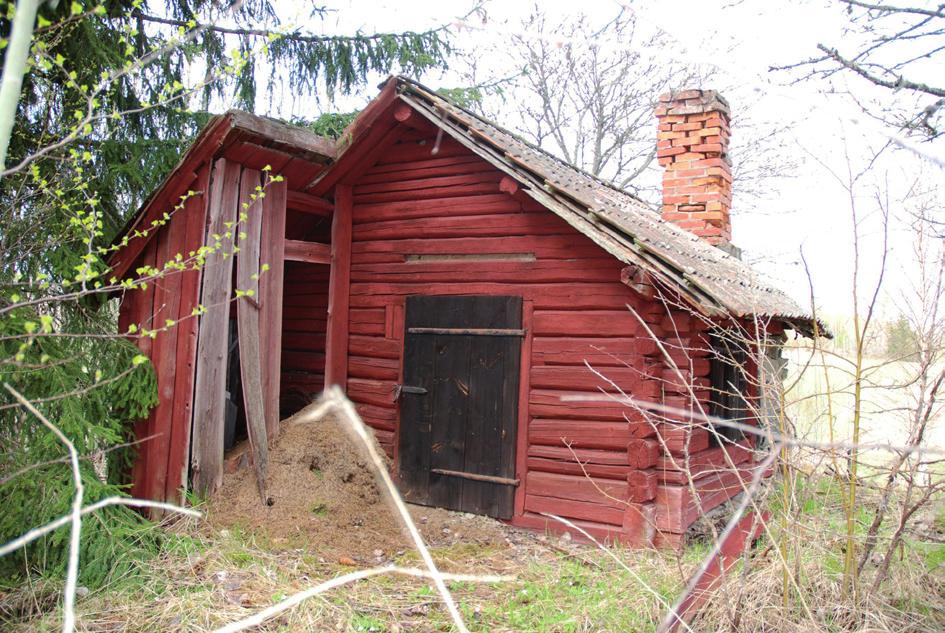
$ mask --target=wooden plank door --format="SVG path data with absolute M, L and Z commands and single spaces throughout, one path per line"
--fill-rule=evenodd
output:
M 505 296 L 408 296 L 405 319 L 404 382 L 400 390 L 401 416 L 399 439 L 400 482 L 403 494 L 408 501 L 502 518 L 512 518 L 515 488 L 515 456 L 522 329 L 522 298 Z

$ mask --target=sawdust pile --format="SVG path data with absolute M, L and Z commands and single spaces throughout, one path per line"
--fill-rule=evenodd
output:
M 276 546 L 304 549 L 328 560 L 343 558 L 374 565 L 412 547 L 392 506 L 375 476 L 365 449 L 331 416 L 314 422 L 298 423 L 295 418 L 284 421 L 280 436 L 270 452 L 269 487 L 271 507 L 262 503 L 256 490 L 254 470 L 251 466 L 225 475 L 222 489 L 215 495 L 208 511 L 209 522 L 215 529 L 241 529 L 266 537 Z M 446 545 L 457 542 L 496 543 L 505 541 L 503 526 L 492 519 L 434 508 L 411 506 L 411 512 L 427 543 L 433 545 Z

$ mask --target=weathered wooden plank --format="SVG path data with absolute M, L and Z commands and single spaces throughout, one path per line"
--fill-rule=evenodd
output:
M 436 139 L 433 135 L 428 139 L 394 144 L 377 159 L 377 165 L 394 164 L 401 164 L 417 160 L 429 160 L 435 158 L 442 158 L 464 156 L 470 156 L 469 151 L 450 138 L 444 137 L 439 144 L 438 151 L 434 154 L 432 150 L 436 144 Z
M 577 476 L 587 476 L 598 478 L 621 480 L 626 479 L 629 470 L 627 465 L 611 465 L 579 462 L 572 460 L 563 460 L 534 457 L 527 457 L 527 471 L 538 471 Z
M 713 472 L 718 472 L 730 469 L 730 464 L 738 465 L 751 460 L 751 451 L 747 447 L 736 445 L 729 445 L 725 447 L 716 447 L 695 453 L 686 458 L 678 456 L 663 456 L 659 458 L 656 464 L 661 482 L 669 484 L 686 484 L 690 478 L 698 478 Z
M 351 356 L 361 356 L 386 359 L 400 359 L 402 344 L 399 340 L 387 339 L 381 337 L 369 336 L 351 335 L 349 339 L 349 352 Z
M 438 176 L 451 176 L 458 173 L 463 173 L 467 174 L 494 171 L 494 167 L 474 156 L 465 156 L 414 162 L 401 165 L 396 164 L 378 165 L 366 172 L 358 181 L 358 185 L 364 185 L 382 183 L 394 183 L 404 180 L 420 178 L 430 178 Z
M 209 226 L 208 235 L 220 235 L 219 243 L 208 239 L 208 246 L 218 249 L 208 257 L 203 272 L 201 303 L 206 311 L 200 318 L 198 332 L 192 451 L 192 464 L 195 492 L 208 496 L 222 484 L 224 417 L 228 321 L 232 288 L 232 253 L 234 242 L 233 232 L 225 227 L 235 222 L 237 217 L 240 165 L 219 158 L 214 164 L 208 205 Z
M 344 388 L 347 380 L 348 330 L 348 320 L 350 281 L 352 218 L 353 212 L 352 191 L 350 185 L 338 184 L 335 189 L 335 210 L 332 218 L 331 237 L 331 266 L 329 286 L 329 300 L 326 349 L 326 384 L 331 385 L 338 385 Z
M 261 347 L 265 418 L 268 438 L 271 442 L 278 436 L 280 423 L 279 403 L 281 368 L 281 359 L 285 261 L 286 199 L 286 182 L 270 182 L 266 188 L 266 194 L 262 202 L 262 217 L 260 262 L 269 266 L 269 270 L 261 275 L 259 285 Z
M 658 351 L 656 343 L 650 337 L 611 337 L 585 338 L 540 336 L 535 339 L 532 361 L 537 365 L 583 366 L 587 363 L 595 368 L 614 367 L 628 367 L 641 368 L 645 365 L 642 357 L 655 355 Z
M 201 272 L 199 268 L 181 273 L 180 303 L 178 325 L 177 371 L 175 381 L 175 400 L 168 460 L 169 468 L 165 495 L 166 499 L 182 502 L 182 491 L 186 490 L 189 467 L 188 459 L 192 429 L 194 389 L 197 341 L 198 318 L 192 314 L 199 302 Z M 186 225 L 183 252 L 185 257 L 192 251 L 197 250 L 203 243 L 205 235 L 210 169 L 208 164 L 201 169 L 196 186 L 204 194 L 188 200 L 186 208 Z
M 287 191 L 286 204 L 289 209 L 312 215 L 327 217 L 333 213 L 334 205 L 331 201 L 299 191 Z
M 237 299 L 237 313 L 241 383 L 246 423 L 256 476 L 257 487 L 262 503 L 266 504 L 268 500 L 268 442 L 266 426 L 266 411 L 262 375 L 262 361 L 260 347 L 260 307 L 256 299 L 260 296 L 258 277 L 259 272 L 263 205 L 260 198 L 253 199 L 260 184 L 260 171 L 243 169 L 240 185 L 240 207 L 248 219 L 241 225 L 247 238 L 241 242 L 237 263 L 237 288 L 249 296 Z
M 699 517 L 700 507 L 702 512 L 706 512 L 714 508 L 733 496 L 743 492 L 751 480 L 752 471 L 755 466 L 747 465 L 734 470 L 709 474 L 686 485 L 659 485 L 656 490 L 656 528 L 675 533 L 682 533 Z
M 125 292 L 132 292 L 134 298 L 130 306 L 129 324 L 136 324 L 139 328 L 146 326 L 150 328 L 153 307 L 154 283 L 149 283 L 146 289 Z M 142 444 L 138 449 L 136 458 L 131 471 L 132 486 L 131 491 L 132 495 L 139 498 L 146 498 L 148 464 L 146 447 Z M 151 240 L 145 247 L 138 261 L 140 266 L 154 267 L 157 241 Z M 148 437 L 152 411 L 148 418 L 136 421 L 134 425 L 134 435 L 139 440 Z M 152 352 L 153 348 L 152 339 L 148 336 L 139 336 L 136 342 L 138 348 L 142 354 L 147 356 L 153 360 Z
M 514 213 L 524 211 L 520 205 L 505 194 L 477 194 L 469 196 L 462 196 L 429 200 L 410 200 L 380 203 L 361 203 L 357 205 L 355 224 L 367 224 L 386 221 L 440 217 L 444 215 L 489 215 L 497 213 Z
M 467 153 L 465 156 L 453 157 L 435 157 L 424 160 L 414 160 L 404 164 L 395 162 L 391 163 L 379 163 L 373 166 L 360 178 L 358 182 L 373 182 L 372 178 L 379 177 L 387 173 L 395 173 L 407 170 L 445 169 L 449 171 L 443 173 L 455 173 L 459 165 L 480 164 L 487 169 L 494 169 L 493 167 L 478 157 Z
M 293 369 L 304 370 L 319 373 L 324 373 L 325 367 L 325 354 L 312 351 L 282 350 L 283 366 L 287 369 Z
M 458 254 L 499 253 L 534 253 L 539 260 L 547 258 L 570 259 L 577 257 L 595 257 L 593 243 L 588 240 L 576 240 L 572 235 L 559 235 L 496 237 L 452 237 L 435 240 L 419 239 L 403 239 L 389 240 L 377 239 L 353 243 L 352 252 L 357 255 L 364 253 L 433 254 L 453 253 Z M 614 291 L 620 290 L 625 296 L 632 297 L 635 293 L 624 286 L 618 286 Z M 359 205 L 356 210 L 359 214 L 363 208 Z M 614 268 L 619 274 L 619 266 Z
M 625 451 L 631 436 L 628 422 L 604 421 L 590 419 L 582 420 L 566 419 L 546 419 L 540 418 L 531 420 L 528 431 L 529 445 L 537 444 L 558 447 L 566 450 L 568 445 L 575 449 L 584 448 L 592 448 L 619 451 Z
M 641 329 L 639 322 L 629 310 L 607 310 L 575 312 L 571 311 L 564 311 L 538 310 L 535 315 L 535 328 L 536 336 L 601 336 L 606 335 L 630 337 L 637 335 Z
M 397 406 L 394 400 L 395 386 L 393 381 L 387 381 L 359 378 L 348 378 L 348 394 L 352 401 L 392 409 Z
M 452 268 L 441 266 L 439 270 L 420 270 L 424 264 L 401 264 L 379 265 L 376 270 L 352 269 L 352 283 L 376 282 L 381 283 L 403 282 L 412 283 L 447 283 L 462 284 L 474 278 L 496 282 L 516 282 L 529 284 L 554 283 L 608 282 L 613 280 L 614 269 L 609 262 L 598 260 L 527 262 L 495 260 L 452 262 Z
M 529 512 L 554 514 L 569 519 L 576 519 L 589 520 L 599 523 L 606 523 L 616 525 L 622 525 L 624 510 L 597 503 L 573 500 L 564 500 L 560 498 L 530 494 L 525 495 L 524 509 Z
M 565 475 L 544 472 L 530 471 L 526 477 L 526 495 L 537 495 L 575 501 L 582 501 L 595 503 L 623 511 L 627 504 L 628 487 L 626 481 Z
M 360 403 L 356 407 L 364 422 L 376 430 L 392 431 L 395 429 L 398 415 L 396 409 L 381 407 L 370 404 Z
M 534 303 L 529 300 L 522 300 L 522 327 L 526 332 L 521 345 L 519 364 L 518 405 L 518 410 L 516 414 L 516 440 L 514 446 L 514 473 L 519 478 L 524 478 L 527 471 L 528 427 L 531 419 L 529 406 L 530 374 L 532 366 L 531 358 L 534 340 L 533 331 L 533 325 Z M 513 502 L 514 516 L 524 513 L 525 493 L 524 487 L 519 487 L 515 492 Z
M 535 366 L 531 372 L 531 383 L 534 388 L 557 389 L 569 389 L 587 391 L 602 390 L 613 393 L 620 390 L 627 394 L 643 395 L 639 388 L 644 388 L 647 397 L 653 397 L 659 394 L 659 382 L 649 379 L 642 370 L 632 367 L 602 367 L 594 371 L 586 366 Z
M 432 188 L 437 188 L 470 185 L 479 185 L 483 183 L 492 183 L 497 185 L 501 177 L 495 170 L 482 169 L 475 171 L 455 171 L 449 174 L 436 174 L 432 175 L 422 174 L 412 177 L 407 177 L 402 171 L 399 178 L 377 183 L 365 183 L 363 179 L 359 179 L 358 183 L 354 186 L 354 194 L 356 199 L 367 194 L 372 194 L 407 191 L 428 190 Z
M 639 413 L 628 404 L 607 399 L 605 395 L 597 391 L 575 391 L 532 389 L 530 396 L 530 405 L 533 416 L 548 418 L 563 418 L 585 420 L 610 420 L 619 421 L 628 419 L 633 420 L 640 417 Z M 575 400 L 562 400 L 566 396 L 575 396 L 583 399 Z
M 152 431 L 156 436 L 149 447 L 155 456 L 150 465 L 151 473 L 149 499 L 166 499 L 168 477 L 176 481 L 176 473 L 180 471 L 180 464 L 170 463 L 171 443 L 176 408 L 183 405 L 190 395 L 180 394 L 180 400 L 176 389 L 178 338 L 182 333 L 177 321 L 180 314 L 182 275 L 174 271 L 169 271 L 164 277 L 155 281 L 156 288 L 154 314 L 156 328 L 168 328 L 159 333 L 154 341 L 158 384 L 159 405 L 156 409 Z M 156 266 L 163 269 L 165 262 L 174 260 L 179 253 L 186 258 L 187 207 L 172 217 L 171 221 L 162 229 L 159 238 L 159 254 Z M 160 516 L 161 512 L 154 512 L 151 516 Z M 175 471 L 174 475 L 169 475 L 169 471 Z
M 283 350 L 291 350 L 317 352 L 324 353 L 325 343 L 325 333 L 302 331 L 300 332 L 292 332 L 290 336 L 285 338 L 281 346 Z
M 284 240 L 285 250 L 284 254 L 285 260 L 303 262 L 314 264 L 330 264 L 331 259 L 330 254 L 330 244 L 325 244 L 296 240 L 289 240 Z
M 325 162 L 336 155 L 335 144 L 332 140 L 318 136 L 301 127 L 286 125 L 247 113 L 238 111 L 230 111 L 226 116 L 232 118 L 235 126 L 251 130 L 260 137 L 268 139 L 273 142 L 302 150 L 315 159 Z
M 511 522 L 513 526 L 536 530 L 541 532 L 562 533 L 568 532 L 573 538 L 581 543 L 587 539 L 581 533 L 570 529 L 554 519 L 531 512 L 527 512 L 513 517 Z M 617 542 L 626 534 L 622 527 L 611 524 L 596 521 L 580 520 L 571 521 L 592 536 L 600 543 Z M 562 505 L 567 502 L 561 501 Z
M 574 446 L 570 449 L 564 446 L 552 446 L 533 444 L 527 447 L 527 456 L 574 463 L 575 457 L 585 464 L 594 464 L 628 466 L 628 455 L 626 450 L 587 449 Z
M 399 369 L 399 361 L 395 359 L 375 358 L 360 356 L 349 355 L 349 365 L 348 372 L 350 378 L 364 378 L 396 382 L 398 377 Z
M 446 295 L 461 293 L 466 294 L 481 294 L 504 295 L 514 292 L 534 303 L 536 309 L 551 310 L 619 309 L 626 307 L 627 299 L 618 295 L 597 295 L 594 290 L 604 284 L 576 283 L 531 284 L 526 281 L 515 283 L 497 283 L 481 282 L 474 279 L 464 283 L 412 283 L 389 284 L 352 282 L 350 301 L 351 307 L 382 307 L 391 302 L 402 301 L 404 296 L 415 294 Z
M 474 195 L 493 194 L 497 189 L 497 183 L 491 182 L 439 187 L 432 187 L 411 191 L 397 191 L 357 195 L 353 198 L 356 204 L 365 204 L 420 200 L 432 200 L 447 199 L 453 197 L 464 197 Z
M 547 213 L 524 213 L 514 211 L 507 213 L 441 216 L 432 221 L 428 218 L 399 219 L 356 224 L 352 238 L 357 242 L 372 240 L 452 238 L 458 235 L 469 237 L 499 237 L 557 235 L 566 234 L 569 229 L 565 223 L 557 221 L 549 222 Z M 619 267 L 612 264 L 615 276 L 619 274 Z M 355 204 L 359 204 L 356 197 Z

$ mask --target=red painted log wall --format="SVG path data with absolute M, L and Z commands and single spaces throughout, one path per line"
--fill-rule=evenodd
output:
M 294 413 L 313 400 L 324 389 L 325 355 L 325 344 L 327 317 L 329 266 L 287 261 L 285 265 L 283 321 L 282 330 L 282 359 L 280 391 L 280 409 L 283 418 Z
M 512 195 L 499 191 L 503 174 L 445 138 L 436 156 L 431 154 L 435 133 L 418 142 L 415 135 L 389 148 L 372 168 L 355 180 L 351 272 L 348 393 L 389 454 L 393 454 L 399 413 L 392 394 L 399 375 L 403 343 L 403 309 L 405 297 L 412 294 L 517 294 L 532 304 L 531 355 L 528 363 L 527 418 L 519 427 L 526 436 L 526 454 L 519 458 L 529 471 L 517 473 L 524 487 L 524 510 L 514 522 L 534 526 L 547 520 L 539 512 L 555 511 L 599 535 L 609 537 L 622 533 L 630 469 L 626 448 L 631 435 L 625 415 L 633 416 L 625 405 L 613 402 L 561 403 L 561 395 L 599 396 L 598 387 L 614 392 L 617 388 L 658 398 L 660 385 L 646 371 L 643 353 L 652 353 L 656 348 L 634 338 L 640 326 L 624 305 L 639 304 L 639 298 L 620 282 L 620 263 L 521 192 Z M 584 366 L 585 358 L 617 385 L 611 385 Z M 587 478 L 573 455 L 586 461 Z
M 657 528 L 671 533 L 659 541 L 676 543 L 693 518 L 693 500 L 682 492 L 690 458 L 708 509 L 727 498 L 734 481 L 724 478 L 718 487 L 719 456 L 709 448 L 705 430 L 664 424 L 666 445 L 656 437 L 656 428 L 622 401 L 600 399 L 602 390 L 618 398 L 621 391 L 644 401 L 686 404 L 690 396 L 658 346 L 626 307 L 632 305 L 658 337 L 662 337 L 684 380 L 695 382 L 697 399 L 708 404 L 708 365 L 699 334 L 707 328 L 700 320 L 638 294 L 619 281 L 623 265 L 521 191 L 510 194 L 499 189 L 503 174 L 449 139 L 442 139 L 437 154 L 431 153 L 436 134 L 404 133 L 366 172 L 352 179 L 354 199 L 350 297 L 348 393 L 389 454 L 394 454 L 399 412 L 392 396 L 401 369 L 404 297 L 413 294 L 506 294 L 522 296 L 532 307 L 526 395 L 519 432 L 526 434 L 518 474 L 524 488 L 513 523 L 531 527 L 561 528 L 540 513 L 553 512 L 572 520 L 595 536 L 651 545 Z M 562 396 L 597 397 L 597 402 L 562 401 Z M 683 463 L 669 459 L 666 449 L 685 456 Z M 733 451 L 736 463 L 743 464 L 749 453 Z

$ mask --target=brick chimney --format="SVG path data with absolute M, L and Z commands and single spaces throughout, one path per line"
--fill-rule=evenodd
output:
M 716 91 L 695 89 L 662 95 L 655 112 L 659 123 L 658 130 L 657 155 L 660 165 L 664 166 L 662 217 L 718 246 L 726 247 L 731 239 L 731 224 L 730 217 L 732 182 L 728 153 L 730 112 L 728 104 Z

